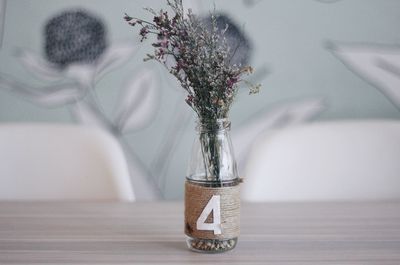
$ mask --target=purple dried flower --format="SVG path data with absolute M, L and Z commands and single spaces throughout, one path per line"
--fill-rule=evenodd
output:
M 140 34 L 141 37 L 142 35 L 141 41 L 142 41 L 147 38 L 147 34 L 149 33 L 149 28 L 147 26 L 143 26 L 145 27 L 141 27 L 143 28 L 141 29 L 139 34 Z
M 194 105 L 193 104 L 194 97 L 192 95 L 188 95 L 185 101 L 186 101 L 186 103 L 190 106 Z
M 151 23 L 141 19 L 142 27 L 139 33 L 143 40 L 147 38 L 148 34 L 156 35 L 156 40 L 152 45 L 155 49 L 153 55 L 147 55 L 146 60 L 155 60 L 165 65 L 168 69 L 178 80 L 184 89 L 189 93 L 185 101 L 194 109 L 201 119 L 215 120 L 226 117 L 237 91 L 239 82 L 249 83 L 240 77 L 251 72 L 252 67 L 242 67 L 230 63 L 232 53 L 223 33 L 218 28 L 218 23 L 220 23 L 214 15 L 211 16 L 211 27 L 204 24 L 189 10 L 185 17 L 181 0 L 167 0 L 168 4 L 174 13 L 174 17 L 170 18 L 167 12 L 161 11 L 157 13 L 151 9 L 146 9 L 154 15 Z M 250 93 L 256 92 L 259 86 L 250 85 Z M 129 23 L 133 19 L 126 14 L 126 19 Z M 169 59 L 167 65 L 167 57 L 175 61 L 172 66 Z
M 231 88 L 239 81 L 237 77 L 229 77 L 226 83 L 227 87 L 230 88 Z

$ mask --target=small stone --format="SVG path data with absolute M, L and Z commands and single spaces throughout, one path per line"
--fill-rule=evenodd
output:
M 223 240 L 213 239 L 215 240 L 209 239 L 195 239 L 190 242 L 190 246 L 194 249 L 205 252 L 223 252 L 231 249 L 234 248 L 236 242 L 232 239 L 228 240 Z

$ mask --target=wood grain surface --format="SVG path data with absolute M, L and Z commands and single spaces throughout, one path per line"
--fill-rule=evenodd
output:
M 131 203 L 118 203 L 0 202 L 0 264 L 177 264 L 352 264 L 400 264 L 400 202 L 316 203 L 275 203 L 243 204 L 241 234 L 237 248 L 224 254 L 200 254 L 191 252 L 186 248 L 183 230 L 183 202 Z

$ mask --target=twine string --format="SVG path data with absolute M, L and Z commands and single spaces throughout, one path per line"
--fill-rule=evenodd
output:
M 185 186 L 185 234 L 191 237 L 206 239 L 228 239 L 238 237 L 240 232 L 240 186 L 238 181 L 235 186 L 215 187 L 206 187 L 202 185 L 188 181 L 186 181 Z M 214 231 L 210 230 L 197 230 L 196 223 L 203 210 L 214 195 L 220 195 L 220 201 L 221 227 L 222 234 L 214 234 Z M 206 221 L 208 224 L 213 222 L 212 214 L 209 215 Z

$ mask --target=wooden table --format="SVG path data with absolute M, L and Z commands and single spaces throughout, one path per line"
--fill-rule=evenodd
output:
M 183 204 L 179 202 L 138 203 L 26 203 L 0 202 L 0 264 L 192 264 L 373 264 L 400 264 L 400 202 L 362 203 L 278 203 L 244 204 L 242 208 L 242 233 L 236 250 L 222 254 L 198 254 L 187 250 L 183 233 Z

